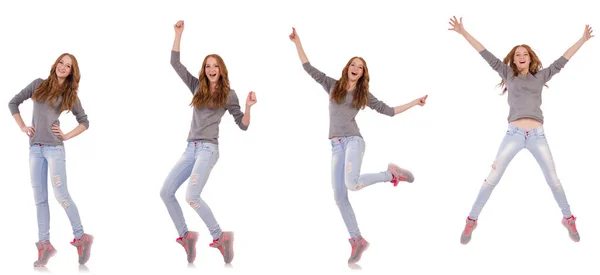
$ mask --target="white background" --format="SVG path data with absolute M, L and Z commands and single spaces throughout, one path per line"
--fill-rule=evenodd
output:
M 413 171 L 416 182 L 395 187 L 385 182 L 349 195 L 362 232 L 371 245 L 359 264 L 365 274 L 508 274 L 596 274 L 600 226 L 598 191 L 598 62 L 600 55 L 599 38 L 591 38 L 551 82 L 543 97 L 546 132 L 561 179 L 581 233 L 581 243 L 573 243 L 560 223 L 561 213 L 533 156 L 524 150 L 512 162 L 481 215 L 479 225 L 468 247 L 458 243 L 464 221 L 489 170 L 507 125 L 508 105 L 495 86 L 500 78 L 459 34 L 447 30 L 451 15 L 463 16 L 466 29 L 500 59 L 516 44 L 531 44 L 546 67 L 582 36 L 585 24 L 600 28 L 599 14 L 590 1 L 499 1 L 493 4 L 479 1 L 179 1 L 143 2 L 19 1 L 3 2 L 0 12 L 1 44 L 0 101 L 6 103 L 35 78 L 46 78 L 53 62 L 63 51 L 76 55 L 81 69 L 80 96 L 90 120 L 90 129 L 66 144 L 69 190 L 81 213 L 84 229 L 97 238 L 87 268 L 93 274 L 167 274 L 303 274 L 324 271 L 331 275 L 352 272 L 345 263 L 350 253 L 347 232 L 334 201 L 330 181 L 330 143 L 328 139 L 328 101 L 324 90 L 303 71 L 289 33 L 295 25 L 311 64 L 337 79 L 347 61 L 356 54 L 365 58 L 371 75 L 370 92 L 394 107 L 428 93 L 428 103 L 390 119 L 369 109 L 360 113 L 357 119 L 367 145 L 362 172 L 379 172 L 390 160 Z M 211 207 L 223 229 L 236 231 L 235 258 L 231 268 L 224 268 L 221 255 L 207 244 L 212 240 L 201 220 L 185 202 L 185 188 L 177 193 L 190 229 L 201 232 L 195 266 L 189 270 L 183 249 L 175 241 L 177 234 L 159 194 L 163 181 L 184 150 L 192 114 L 190 93 L 168 63 L 174 34 L 173 24 L 182 18 L 186 24 L 181 44 L 182 62 L 195 75 L 205 55 L 218 52 L 224 59 L 242 107 L 249 90 L 257 92 L 258 103 L 253 107 L 249 131 L 241 132 L 227 112 L 221 123 L 220 158 L 202 195 Z M 5 115 L 0 116 L 2 132 L 0 222 L 0 274 L 27 274 L 36 258 L 37 225 L 28 167 L 28 142 L 5 106 Z M 55 274 L 78 273 L 76 249 L 68 244 L 73 235 L 65 213 L 51 195 L 51 239 L 58 251 L 46 269 Z M 61 122 L 66 132 L 77 125 L 72 114 L 63 114 Z M 30 99 L 19 107 L 26 122 L 31 122 L 32 105 Z

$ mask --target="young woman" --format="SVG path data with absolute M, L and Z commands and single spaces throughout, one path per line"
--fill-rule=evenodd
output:
M 50 242 L 50 217 L 48 199 L 48 178 L 49 176 L 55 197 L 66 212 L 72 227 L 74 238 L 71 244 L 77 248 L 80 264 L 85 264 L 89 259 L 94 236 L 84 233 L 78 209 L 67 189 L 67 184 L 64 142 L 79 135 L 89 127 L 89 121 L 78 97 L 78 87 L 80 79 L 80 72 L 76 58 L 72 54 L 64 53 L 58 57 L 52 67 L 47 79 L 36 79 L 13 97 L 9 104 L 10 111 L 21 130 L 29 136 L 30 154 L 29 160 L 30 164 L 31 183 L 33 188 L 37 214 L 39 240 L 36 244 L 38 251 L 38 259 L 34 262 L 34 266 L 41 267 L 47 265 L 49 258 L 57 252 Z M 79 125 L 71 131 L 65 134 L 60 127 L 59 116 L 64 110 L 74 114 Z M 19 105 L 29 98 L 33 101 L 32 126 L 26 126 L 20 114 Z
M 221 119 L 226 110 L 232 115 L 239 128 L 246 131 L 250 123 L 250 108 L 257 102 L 254 91 L 247 95 L 245 113 L 240 110 L 239 102 L 235 91 L 230 88 L 227 69 L 221 57 L 213 53 L 205 57 L 198 79 L 192 75 L 180 61 L 180 46 L 181 36 L 184 29 L 184 21 L 179 21 L 174 25 L 175 37 L 171 55 L 171 64 L 177 73 L 192 93 L 193 117 L 185 151 L 166 179 L 160 193 L 179 235 L 176 241 L 183 246 L 187 254 L 187 259 L 190 264 L 194 261 L 196 253 L 195 245 L 198 238 L 198 232 L 188 231 L 181 207 L 175 197 L 176 190 L 189 178 L 186 195 L 186 201 L 197 212 L 208 228 L 213 240 L 211 247 L 218 248 L 227 264 L 231 262 L 234 256 L 233 246 L 234 236 L 233 232 L 226 232 L 222 231 L 211 210 L 200 196 L 212 169 L 219 158 L 218 138 Z
M 500 76 L 502 80 L 499 85 L 505 87 L 503 93 L 508 92 L 508 103 L 510 107 L 508 119 L 509 124 L 504 138 L 497 153 L 491 172 L 484 181 L 477 198 L 466 221 L 465 227 L 461 235 L 461 243 L 466 244 L 470 241 L 473 231 L 477 226 L 477 220 L 479 215 L 490 196 L 494 188 L 499 182 L 505 170 L 515 155 L 523 149 L 529 150 L 534 156 L 541 168 L 546 180 L 563 215 L 562 223 L 567 229 L 572 240 L 578 242 L 580 237 L 575 224 L 576 217 L 572 215 L 564 190 L 557 176 L 556 169 L 543 127 L 544 118 L 541 109 L 542 90 L 545 84 L 566 65 L 568 61 L 589 38 L 593 37 L 591 28 L 586 25 L 583 35 L 578 41 L 548 67 L 542 69 L 542 64 L 534 51 L 527 45 L 516 45 L 502 61 L 496 57 L 466 31 L 461 19 L 454 17 L 450 19 L 451 30 L 455 31 L 463 36 Z
M 347 190 L 356 191 L 379 182 L 392 182 L 395 187 L 399 181 L 414 182 L 414 175 L 409 171 L 391 163 L 387 166 L 387 170 L 378 173 L 362 174 L 360 170 L 365 149 L 365 143 L 361 135 L 355 119 L 359 111 L 367 106 L 380 113 L 391 117 L 403 112 L 417 105 L 422 106 L 426 103 L 427 96 L 420 97 L 406 104 L 392 108 L 379 100 L 369 92 L 369 75 L 366 63 L 361 57 L 354 57 L 350 59 L 342 71 L 340 80 L 333 79 L 317 69 L 310 63 L 303 49 L 299 36 L 294 28 L 289 37 L 295 45 L 304 70 L 318 83 L 322 86 L 329 95 L 329 118 L 330 122 L 329 135 L 332 147 L 332 184 L 335 199 L 350 236 L 349 240 L 352 250 L 348 263 L 352 264 L 358 262 L 369 244 L 361 235 L 355 215 L 348 199 Z

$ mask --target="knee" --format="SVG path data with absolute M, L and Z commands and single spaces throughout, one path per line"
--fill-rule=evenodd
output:
M 55 197 L 56 199 L 62 207 L 66 209 L 67 208 L 72 205 L 72 201 L 69 194 L 65 192 L 65 193 L 58 195 Z
M 365 185 L 361 182 L 356 178 L 357 179 L 347 179 L 345 183 L 347 189 L 351 191 L 357 191 L 363 188 L 364 186 Z
M 186 195 L 186 201 L 192 208 L 196 210 L 200 208 L 200 196 L 198 195 L 193 195 L 188 192 Z
M 485 188 L 486 187 L 493 189 L 495 188 L 498 182 L 498 181 L 493 180 L 490 178 L 486 179 L 485 179 L 483 184 Z
M 174 197 L 175 193 L 170 191 L 168 187 L 163 186 L 160 191 L 160 196 L 163 201 L 166 201 Z
M 341 196 L 335 195 L 334 197 L 336 205 L 339 207 L 349 204 L 349 200 L 347 196 Z

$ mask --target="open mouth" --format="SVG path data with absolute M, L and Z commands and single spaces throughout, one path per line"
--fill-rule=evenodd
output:
M 214 74 L 209 74 L 209 78 L 210 76 L 211 78 L 216 76 L 216 73 L 212 73 Z
M 359 75 L 355 72 L 351 72 L 351 75 L 355 76 Z
M 519 64 L 523 65 L 524 64 L 527 62 L 523 61 L 519 61 Z

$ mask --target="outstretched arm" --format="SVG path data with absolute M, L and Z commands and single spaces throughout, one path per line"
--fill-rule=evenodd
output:
M 382 101 L 378 99 L 372 94 L 369 91 L 368 96 L 368 106 L 372 109 L 381 114 L 387 115 L 392 117 L 409 109 L 417 105 L 423 106 L 426 102 L 427 95 L 414 100 L 406 104 L 394 107 L 391 107 Z
M 564 53 L 561 57 L 556 60 L 549 66 L 540 71 L 540 73 L 543 78 L 545 82 L 549 81 L 552 77 L 561 71 L 567 63 L 586 41 L 593 37 L 591 28 L 586 24 L 584 33 L 582 37 Z
M 501 60 L 496 57 L 490 52 L 478 41 L 466 31 L 463 25 L 462 20 L 462 16 L 459 20 L 454 16 L 449 22 L 452 27 L 448 29 L 455 31 L 463 36 L 469 43 L 488 63 L 500 76 L 503 80 L 504 79 L 508 78 L 509 72 L 511 71 L 508 65 L 504 64 Z
M 309 61 L 306 55 L 302 46 L 302 44 L 299 37 L 296 32 L 295 28 L 292 28 L 292 34 L 289 35 L 290 40 L 295 44 L 297 51 L 299 57 L 302 64 L 309 62 Z
M 426 100 L 428 96 L 429 95 L 425 95 L 425 96 L 418 98 L 410 102 L 403 105 L 398 106 L 394 107 L 394 115 L 400 114 L 401 113 L 415 106 L 420 105 L 418 106 L 423 106 L 426 104 Z
M 589 25 L 585 25 L 585 30 L 582 37 L 564 53 L 563 56 L 564 57 L 568 60 L 570 60 L 575 53 L 580 49 L 583 44 L 589 40 L 593 36 L 591 27 Z
M 467 32 L 464 27 L 462 21 L 462 17 L 458 20 L 454 15 L 454 17 L 450 19 L 450 25 L 453 27 L 448 29 L 451 30 L 455 31 L 463 36 L 476 51 L 479 52 L 483 51 L 485 48 L 483 45 Z
M 303 67 L 306 72 L 318 83 L 322 86 L 327 93 L 330 93 L 333 88 L 336 84 L 337 80 L 330 77 L 316 68 L 312 66 L 307 57 L 304 51 L 298 35 L 296 32 L 295 28 L 293 28 L 292 34 L 289 35 L 290 40 L 296 45 L 297 52 Z

